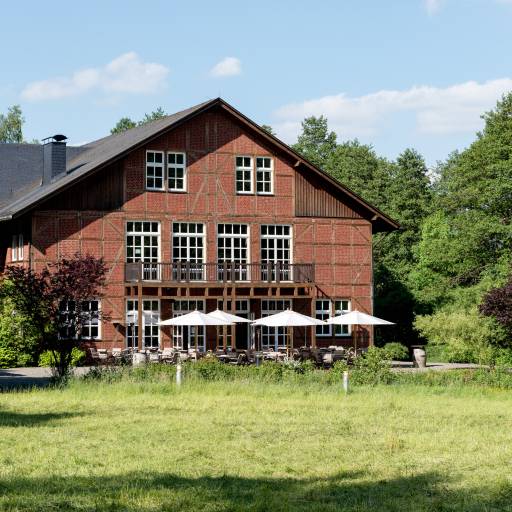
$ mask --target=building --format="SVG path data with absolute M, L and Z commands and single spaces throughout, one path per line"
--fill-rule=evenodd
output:
M 159 328 L 157 321 L 196 309 L 210 311 L 218 307 L 252 319 L 288 308 L 321 318 L 355 308 L 372 314 L 372 233 L 397 229 L 397 223 L 293 151 L 221 99 L 214 99 L 157 121 L 77 147 L 67 147 L 64 136 L 53 136 L 42 145 L 0 144 L 0 270 L 10 264 L 23 264 L 38 270 L 51 261 L 80 252 L 104 257 L 109 268 L 108 281 L 103 298 L 86 305 L 107 312 L 110 320 L 101 322 L 92 320 L 85 333 L 90 343 L 102 347 L 186 347 L 194 334 L 193 328 Z M 312 335 L 295 328 L 293 344 L 351 345 L 350 328 L 321 326 Z M 243 326 L 197 333 L 203 350 L 213 348 L 217 334 L 228 344 L 242 349 L 252 344 L 252 327 Z M 284 329 L 262 329 L 260 345 L 277 348 L 285 345 Z

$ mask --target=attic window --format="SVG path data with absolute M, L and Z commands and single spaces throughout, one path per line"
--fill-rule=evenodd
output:
M 160 151 L 147 151 L 146 154 L 146 182 L 145 180 L 146 189 L 151 190 L 164 190 L 164 175 L 165 171 L 164 162 L 164 153 Z

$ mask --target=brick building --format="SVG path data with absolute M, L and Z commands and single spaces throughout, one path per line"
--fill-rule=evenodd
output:
M 0 144 L 0 270 L 8 264 L 22 264 L 38 269 L 60 257 L 88 253 L 103 257 L 109 269 L 107 285 L 102 298 L 86 305 L 108 313 L 109 321 L 92 320 L 84 335 L 97 347 L 187 347 L 195 329 L 157 327 L 157 321 L 197 309 L 207 312 L 218 307 L 252 319 L 288 308 L 321 318 L 355 308 L 372 314 L 372 233 L 397 229 L 397 223 L 289 148 L 221 99 L 215 99 L 143 126 L 78 147 L 67 147 L 63 136 L 54 136 L 43 145 Z M 252 328 L 241 324 L 235 328 L 197 332 L 202 349 L 214 348 L 216 335 L 237 348 L 249 347 L 255 340 Z M 350 328 L 322 326 L 313 335 L 295 328 L 293 344 L 344 345 L 352 344 Z M 266 329 L 259 334 L 261 346 L 277 348 L 285 344 L 283 329 Z

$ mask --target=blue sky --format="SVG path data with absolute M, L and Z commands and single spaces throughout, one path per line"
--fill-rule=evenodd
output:
M 468 145 L 481 125 L 480 113 L 493 107 L 504 91 L 512 90 L 511 47 L 512 0 L 325 0 L 316 2 L 293 0 L 247 2 L 233 1 L 91 1 L 83 2 L 10 2 L 2 5 L 2 27 L 0 31 L 0 111 L 4 113 L 9 105 L 20 103 L 26 118 L 25 137 L 39 139 L 57 132 L 66 134 L 72 143 L 83 143 L 106 135 L 119 118 L 126 115 L 136 119 L 160 105 L 170 113 L 219 95 L 257 122 L 272 125 L 286 142 L 294 142 L 304 116 L 325 114 L 341 139 L 357 138 L 373 145 L 378 153 L 393 159 L 406 147 L 415 147 L 425 156 L 429 165 Z

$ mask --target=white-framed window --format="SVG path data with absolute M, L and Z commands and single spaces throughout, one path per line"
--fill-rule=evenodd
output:
M 335 306 L 334 310 L 335 316 L 351 312 L 351 304 L 350 300 L 346 299 L 336 299 L 334 302 Z M 334 336 L 351 336 L 351 327 L 348 325 L 334 325 Z
M 167 185 L 169 191 L 184 192 L 187 188 L 186 161 L 186 154 L 181 152 L 167 152 Z
M 248 280 L 249 246 L 249 225 L 245 224 L 218 224 L 217 229 L 217 246 L 218 280 L 243 281 Z M 228 264 L 225 269 L 224 263 Z
M 264 195 L 272 195 L 274 190 L 273 181 L 274 183 L 273 174 L 274 176 L 273 167 L 273 159 L 270 157 L 256 157 L 256 190 L 257 194 Z
M 143 299 L 142 304 L 142 312 L 143 348 L 158 348 L 160 344 L 160 329 L 158 324 L 160 320 L 160 299 Z M 138 299 L 128 299 L 126 302 L 126 340 L 128 348 L 138 348 Z
M 277 276 L 275 268 L 279 265 L 279 278 L 282 282 L 291 280 L 292 246 L 292 228 L 288 225 L 261 225 L 261 234 L 260 241 L 261 249 L 260 260 L 262 264 L 262 281 L 270 280 L 275 281 Z M 272 269 L 270 271 L 272 275 L 268 276 L 268 270 L 264 264 L 270 264 Z
M 164 152 L 160 151 L 148 151 L 146 153 L 146 168 L 145 185 L 147 190 L 164 190 L 164 179 L 165 173 Z
M 172 335 L 173 343 L 173 347 L 182 350 L 191 349 L 195 349 L 196 338 L 197 340 L 197 350 L 203 352 L 205 351 L 205 330 L 204 326 L 173 326 L 173 331 Z M 184 300 L 175 300 L 173 304 L 173 317 L 177 317 L 197 310 L 198 311 L 205 312 L 205 300 L 189 299 Z M 197 330 L 197 339 L 196 336 L 196 328 Z
M 100 339 L 101 335 L 100 330 L 100 301 L 96 299 L 83 301 L 81 306 L 82 326 L 82 339 L 87 340 L 93 340 Z M 68 339 L 72 339 L 77 338 L 76 325 L 75 326 L 76 314 L 76 303 L 73 301 L 62 301 L 59 305 L 59 338 Z
M 253 161 L 252 157 L 248 156 L 236 156 L 235 159 L 236 192 L 238 194 L 253 194 Z
M 175 268 L 175 279 L 180 280 L 204 280 L 205 237 L 205 225 L 201 223 L 173 222 L 172 227 L 172 246 L 173 262 L 177 263 L 181 263 L 181 270 Z
M 12 247 L 11 261 L 15 262 L 16 261 L 22 261 L 24 258 L 24 241 L 23 234 L 13 234 L 12 237 L 12 244 L 11 249 Z
M 331 315 L 331 301 L 327 299 L 316 299 L 316 318 L 320 320 L 327 320 Z M 325 336 L 331 336 L 331 325 L 320 325 L 316 327 L 316 336 L 320 337 Z
M 128 221 L 126 224 L 126 263 L 140 262 L 144 263 L 143 268 L 143 280 L 158 280 L 159 276 L 160 246 L 160 222 L 156 221 Z
M 226 330 L 226 349 L 232 349 L 232 337 L 233 329 L 236 329 L 237 335 L 237 346 L 240 347 L 245 344 L 245 340 L 240 339 L 240 337 L 246 337 L 248 348 L 250 348 L 251 339 L 251 324 L 247 323 L 242 323 L 231 326 L 219 327 L 218 333 L 220 338 L 218 341 L 219 348 L 223 346 L 223 338 L 224 327 Z M 235 310 L 234 314 L 243 318 L 250 319 L 250 311 L 249 300 L 245 299 L 239 299 L 235 300 Z M 231 313 L 232 311 L 232 300 L 227 300 L 224 306 L 224 299 L 217 299 L 217 309 Z
M 273 349 L 277 351 L 279 349 L 285 349 L 287 346 L 287 329 L 284 327 L 273 327 L 261 326 L 261 345 L 263 350 Z M 261 312 L 262 318 L 285 310 L 291 308 L 291 301 L 287 299 L 262 299 L 261 304 Z
M 316 319 L 325 320 L 332 316 L 333 310 L 333 302 L 334 304 L 334 315 L 336 316 L 350 312 L 351 308 L 350 300 L 346 299 L 335 299 L 332 301 L 329 299 L 316 299 Z M 336 337 L 350 336 L 351 332 L 350 326 L 346 325 L 329 325 L 316 326 L 316 336 L 321 337 L 338 336 Z

